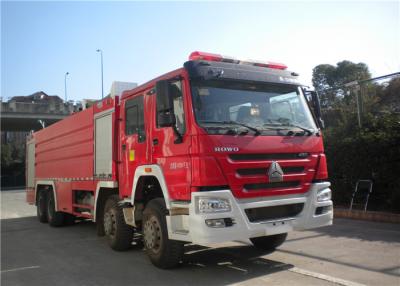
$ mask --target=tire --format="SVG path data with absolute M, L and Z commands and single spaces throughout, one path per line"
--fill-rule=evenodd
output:
M 41 190 L 38 190 L 37 207 L 37 214 L 38 220 L 42 223 L 46 223 L 48 222 L 47 205 L 47 199 L 46 192 Z
M 286 239 L 287 235 L 287 233 L 284 233 L 280 234 L 260 237 L 250 238 L 250 240 L 255 247 L 266 251 L 273 251 L 278 247 L 283 244 Z
M 176 267 L 183 258 L 184 250 L 184 243 L 182 242 L 168 239 L 168 234 L 166 220 L 165 216 L 168 212 L 166 208 L 164 200 L 161 197 L 150 201 L 147 205 L 143 213 L 143 238 L 146 252 L 152 263 L 159 268 L 166 269 Z
M 55 227 L 62 226 L 64 223 L 64 213 L 55 211 L 55 202 L 54 195 L 53 191 L 49 191 L 47 194 L 47 207 L 48 221 L 50 225 L 51 226 Z
M 133 227 L 126 224 L 125 221 L 122 208 L 118 205 L 119 199 L 118 195 L 112 195 L 107 199 L 104 210 L 104 219 L 103 217 L 105 235 L 107 238 L 108 243 L 113 250 L 119 251 L 123 251 L 128 249 L 132 247 L 133 235 Z

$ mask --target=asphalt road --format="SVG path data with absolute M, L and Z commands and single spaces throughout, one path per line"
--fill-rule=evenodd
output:
M 108 247 L 105 240 L 96 236 L 94 224 L 89 222 L 81 222 L 69 227 L 54 228 L 38 222 L 35 216 L 35 208 L 24 203 L 25 196 L 22 191 L 1 192 L 1 285 L 167 285 L 295 285 L 343 285 L 347 286 L 368 285 L 400 285 L 400 224 L 374 223 L 352 220 L 336 219 L 333 226 L 321 228 L 310 231 L 290 233 L 287 242 L 272 254 L 263 253 L 253 248 L 246 242 L 235 242 L 209 246 L 187 245 L 184 261 L 179 268 L 172 270 L 161 270 L 152 266 L 141 247 L 137 246 L 126 252 L 115 252 Z

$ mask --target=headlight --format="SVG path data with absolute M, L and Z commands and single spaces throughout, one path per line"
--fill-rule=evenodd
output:
M 228 212 L 232 209 L 230 205 L 229 200 L 220 198 L 202 197 L 200 197 L 198 201 L 198 209 L 200 213 L 212 213 L 219 212 L 217 213 L 224 212 Z
M 331 190 L 329 189 L 322 189 L 324 190 L 320 190 L 317 194 L 317 202 L 321 202 L 331 200 Z

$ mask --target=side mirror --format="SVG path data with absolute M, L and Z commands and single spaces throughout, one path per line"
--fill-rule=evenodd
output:
M 321 129 L 325 128 L 325 126 L 322 116 L 320 104 L 320 100 L 318 95 L 316 91 L 310 91 L 311 99 L 312 102 L 315 115 L 316 115 L 317 123 Z
M 322 129 L 326 127 L 325 126 L 322 116 L 321 110 L 319 97 L 316 91 L 313 91 L 307 90 L 304 88 L 303 87 L 303 91 L 305 95 L 306 99 L 311 107 L 312 107 L 317 123 L 318 127 Z
M 157 112 L 157 121 L 159 127 L 171 127 L 175 125 L 175 119 L 173 105 L 173 101 L 172 97 L 170 93 L 170 86 L 169 82 L 165 80 L 161 80 L 156 83 L 156 90 Z

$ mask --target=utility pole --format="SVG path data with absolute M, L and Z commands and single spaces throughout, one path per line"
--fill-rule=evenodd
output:
M 65 75 L 64 79 L 65 87 L 65 102 L 67 102 L 67 77 L 69 74 L 69 72 L 66 72 Z
M 95 50 L 98 52 L 100 52 L 101 58 L 101 82 L 102 96 L 102 100 L 104 96 L 103 76 L 103 51 L 100 49 Z
M 348 87 L 353 88 L 355 95 L 356 102 L 357 106 L 357 114 L 358 124 L 359 128 L 362 128 L 361 115 L 361 90 L 359 81 L 356 80 L 345 84 L 345 87 Z

